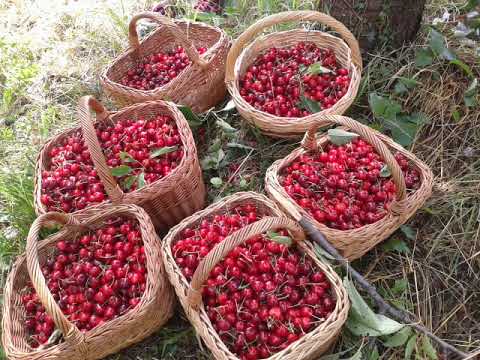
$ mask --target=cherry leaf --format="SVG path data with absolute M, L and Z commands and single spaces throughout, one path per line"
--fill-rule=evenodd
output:
M 271 231 L 270 231 L 268 232 L 267 233 L 267 237 L 272 241 L 276 242 L 280 244 L 286 245 L 288 247 L 292 245 L 293 241 L 291 237 L 287 236 L 283 236 L 275 232 Z
M 145 186 L 145 176 L 144 172 L 142 172 L 138 175 L 137 180 L 137 189 L 141 189 L 142 188 Z
M 341 146 L 349 143 L 354 139 L 358 137 L 359 137 L 359 135 L 354 133 L 348 132 L 344 130 L 340 129 L 329 129 L 327 133 L 330 139 L 330 140 L 333 144 Z
M 152 150 L 150 154 L 150 158 L 153 158 L 170 153 L 176 151 L 178 148 L 178 146 L 168 146 L 160 148 L 159 148 Z
M 316 113 L 321 111 L 322 110 L 318 102 L 310 99 L 306 97 L 303 95 L 301 95 L 300 98 L 300 104 L 298 104 L 301 108 L 307 110 L 312 113 Z
M 133 169 L 126 165 L 121 165 L 110 169 L 113 176 L 117 177 L 121 177 L 126 175 L 130 173 L 132 170 Z
M 123 183 L 123 185 L 126 190 L 130 190 L 134 183 L 136 182 L 137 178 L 136 176 L 128 176 Z
M 333 71 L 323 66 L 321 62 L 317 62 L 311 65 L 306 69 L 306 73 L 308 74 L 315 75 L 320 74 L 333 73 Z
M 127 152 L 123 152 L 123 151 L 119 153 L 119 155 L 122 161 L 127 163 L 136 162 L 136 160 Z
M 384 164 L 380 171 L 380 177 L 385 178 L 387 178 L 391 176 L 392 175 L 388 165 L 386 164 Z

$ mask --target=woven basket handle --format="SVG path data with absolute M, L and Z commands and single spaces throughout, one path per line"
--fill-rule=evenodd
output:
M 381 141 L 369 127 L 358 122 L 348 117 L 336 115 L 324 115 L 323 118 L 307 131 L 302 141 L 301 146 L 308 151 L 314 151 L 318 149 L 318 144 L 316 140 L 316 132 L 319 127 L 321 127 L 333 124 L 344 126 L 350 129 L 359 135 L 374 147 L 388 166 L 392 174 L 392 177 L 397 189 L 396 196 L 397 194 L 396 202 L 392 204 L 391 209 L 394 213 L 401 214 L 403 210 L 399 203 L 406 199 L 406 186 L 404 177 L 401 169 L 391 152 L 382 140 Z
M 209 63 L 202 59 L 195 47 L 183 30 L 179 28 L 176 23 L 167 17 L 166 17 L 154 12 L 143 12 L 134 16 L 131 20 L 129 26 L 129 43 L 131 48 L 139 51 L 140 45 L 139 37 L 137 31 L 137 22 L 141 19 L 149 19 L 157 23 L 165 28 L 165 30 L 170 32 L 172 36 L 176 38 L 178 42 L 184 49 L 191 61 L 202 68 L 207 67 Z
M 48 288 L 44 275 L 42 273 L 38 256 L 38 244 L 39 232 L 43 226 L 52 224 L 52 223 L 71 226 L 83 226 L 70 214 L 55 212 L 49 212 L 38 217 L 31 226 L 27 239 L 26 248 L 26 253 L 27 267 L 31 281 L 40 300 L 47 312 L 53 319 L 56 326 L 62 333 L 65 340 L 75 344 L 80 344 L 84 336 L 77 327 L 67 319 L 56 302 Z
M 274 25 L 287 22 L 292 22 L 311 21 L 320 23 L 329 27 L 338 33 L 343 38 L 350 48 L 352 52 L 352 62 L 362 71 L 362 59 L 358 42 L 354 36 L 345 25 L 329 15 L 315 11 L 287 11 L 268 16 L 256 22 L 241 34 L 233 44 L 228 54 L 226 64 L 226 82 L 230 83 L 234 81 L 234 71 L 235 63 L 245 46 L 256 37 L 256 35 L 265 29 Z
M 285 217 L 266 217 L 236 231 L 225 238 L 221 243 L 217 244 L 199 264 L 193 276 L 187 298 L 189 303 L 192 307 L 197 308 L 201 302 L 201 287 L 208 278 L 210 273 L 216 265 L 219 262 L 224 258 L 235 248 L 243 243 L 250 238 L 270 230 L 276 230 L 281 228 L 285 228 L 289 230 L 296 241 L 300 241 L 305 239 L 305 235 L 303 231 L 297 223 L 290 219 Z
M 84 140 L 88 148 L 97 173 L 104 186 L 105 190 L 113 204 L 119 204 L 124 196 L 123 192 L 117 183 L 109 168 L 97 137 L 96 131 L 94 127 L 94 121 L 91 117 L 91 110 L 95 111 L 97 120 L 102 120 L 108 117 L 108 113 L 101 103 L 91 96 L 84 96 L 79 100 L 78 111 L 78 116 L 83 133 Z

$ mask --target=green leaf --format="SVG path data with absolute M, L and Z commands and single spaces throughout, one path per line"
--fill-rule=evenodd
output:
M 387 164 L 384 164 L 380 171 L 380 177 L 386 178 L 391 176 L 392 175 L 390 169 Z
M 287 236 L 283 236 L 277 233 L 272 231 L 268 231 L 267 233 L 267 237 L 272 241 L 285 245 L 288 247 L 290 247 L 293 243 L 293 241 L 291 237 Z
M 126 165 L 121 165 L 110 169 L 113 176 L 117 177 L 121 177 L 126 175 L 130 173 L 133 169 Z
M 430 47 L 436 55 L 446 60 L 451 61 L 457 58 L 456 54 L 446 46 L 446 42 L 444 36 L 439 32 L 434 29 L 431 29 L 430 34 L 430 39 L 429 43 Z
M 452 117 L 456 123 L 457 122 L 460 120 L 461 116 L 460 112 L 458 110 L 454 110 L 452 113 Z
M 362 349 L 362 347 L 360 347 L 357 351 L 352 357 L 345 359 L 343 360 L 363 360 Z
M 418 49 L 416 53 L 415 61 L 415 65 L 420 68 L 424 68 L 433 64 L 433 55 L 431 50 L 429 49 Z
M 241 179 L 239 183 L 239 185 L 241 189 L 245 189 L 248 188 L 248 183 L 245 179 Z
M 122 161 L 127 163 L 138 162 L 127 152 L 123 152 L 123 151 L 119 153 L 119 155 Z
M 406 92 L 411 89 L 415 88 L 420 82 L 414 79 L 402 77 L 399 77 L 394 88 L 394 92 L 398 94 L 401 94 Z
M 369 104 L 374 116 L 388 120 L 392 120 L 396 118 L 396 115 L 400 113 L 402 109 L 401 105 L 397 102 L 388 98 L 380 96 L 375 93 L 369 93 Z
M 469 65 L 458 59 L 455 59 L 450 61 L 450 64 L 453 65 L 457 66 L 459 69 L 463 70 L 466 74 L 467 75 L 472 78 L 474 75 L 472 70 Z
M 321 107 L 317 101 L 312 100 L 308 98 L 303 95 L 301 95 L 300 98 L 300 103 L 298 104 L 300 108 L 307 110 L 313 114 L 314 113 L 320 112 L 322 110 Z
M 133 185 L 136 181 L 137 180 L 137 176 L 128 176 L 123 183 L 124 187 L 126 190 L 130 190 Z
M 151 151 L 150 156 L 151 159 L 176 151 L 178 148 L 178 146 L 176 145 L 174 146 L 168 146 L 160 148 L 154 149 Z
M 476 105 L 477 103 L 478 83 L 478 81 L 476 77 L 470 84 L 466 91 L 465 92 L 464 97 L 465 105 L 468 107 L 472 107 Z
M 227 142 L 227 147 L 232 148 L 236 148 L 246 150 L 255 150 L 255 148 L 240 143 L 234 142 L 229 142 L 228 144 Z
M 325 67 L 323 67 L 321 62 L 317 62 L 311 65 L 306 69 L 306 73 L 311 75 L 324 74 L 329 73 L 333 73 L 333 71 L 332 70 Z
M 403 146 L 408 146 L 412 144 L 416 134 L 418 130 L 418 125 L 412 122 L 408 121 L 404 121 L 406 117 L 399 117 L 394 120 L 385 120 L 385 125 L 391 132 L 394 141 L 398 143 Z
M 317 256 L 325 258 L 330 260 L 334 260 L 335 258 L 329 253 L 319 245 L 316 243 L 314 243 L 314 250 Z
M 328 132 L 327 132 L 331 142 L 336 145 L 344 145 L 350 143 L 351 141 L 359 136 L 358 134 L 350 132 L 348 132 L 342 129 L 329 129 Z
M 189 107 L 181 105 L 182 106 L 178 106 L 178 108 L 183 114 L 189 124 L 191 128 L 196 128 L 200 127 L 203 123 L 205 119 L 202 119 L 192 111 Z
M 226 133 L 233 133 L 238 131 L 238 130 L 234 128 L 227 122 L 222 119 L 218 118 L 217 117 L 216 124 Z
M 350 281 L 346 276 L 343 281 L 351 302 L 351 307 L 349 319 L 347 321 L 347 326 L 355 335 L 362 336 L 375 336 L 388 335 L 397 332 L 405 326 L 381 314 L 375 314 L 358 292 L 352 281 Z
M 382 245 L 382 249 L 386 252 L 391 252 L 395 251 L 399 253 L 407 253 L 411 252 L 406 242 L 398 238 L 394 238 L 396 237 L 390 239 Z
M 233 99 L 232 99 L 220 110 L 218 111 L 221 112 L 227 112 L 236 108 L 235 103 Z
M 438 358 L 437 353 L 435 349 L 432 345 L 429 338 L 426 336 L 424 336 L 422 340 L 422 348 L 423 352 L 427 355 L 429 359 L 434 360 L 438 360 Z
M 412 333 L 412 331 L 410 327 L 407 326 L 402 329 L 396 333 L 386 338 L 383 342 L 383 346 L 389 348 L 402 346 L 407 342 L 409 338 Z
M 145 185 L 145 174 L 146 173 L 142 172 L 138 175 L 137 180 L 137 190 L 143 188 Z
M 405 350 L 404 360 L 410 360 L 414 349 L 415 349 L 416 344 L 417 336 L 415 333 L 408 341 L 406 345 Z
M 465 5 L 460 9 L 464 11 L 469 11 L 473 10 L 478 6 L 480 5 L 480 0 L 468 0 Z
M 400 280 L 395 280 L 394 285 L 390 290 L 394 295 L 400 295 L 404 293 L 407 288 L 408 284 L 407 280 L 405 279 L 398 279 Z
M 415 240 L 416 238 L 416 230 L 411 227 L 412 226 L 406 225 L 402 225 L 400 228 L 403 233 L 407 238 L 411 240 Z
M 378 350 L 379 349 L 375 346 L 374 348 L 368 356 L 367 360 L 378 360 L 380 357 Z
M 220 188 L 222 186 L 223 182 L 221 178 L 218 177 L 214 177 L 210 179 L 210 183 L 216 188 Z
M 224 159 L 225 155 L 224 151 L 221 148 L 217 150 L 217 151 L 209 153 L 209 155 L 205 156 L 201 161 L 201 166 L 203 170 L 218 169 L 220 166 L 221 161 Z

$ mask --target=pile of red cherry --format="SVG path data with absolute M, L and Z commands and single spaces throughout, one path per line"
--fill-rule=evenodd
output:
M 396 196 L 396 187 L 389 173 L 382 174 L 385 167 L 383 160 L 370 144 L 361 139 L 357 138 L 350 143 L 340 146 L 331 143 L 326 146 L 323 152 L 311 153 L 302 155 L 282 170 L 280 182 L 288 195 L 296 201 L 298 205 L 308 212 L 313 218 L 331 228 L 342 230 L 350 230 L 379 221 L 386 215 L 388 207 Z M 420 183 L 420 174 L 401 153 L 396 153 L 395 158 L 400 166 L 404 175 L 407 188 L 411 190 L 419 189 Z
M 295 46 L 280 48 L 271 48 L 265 53 L 257 57 L 252 65 L 248 67 L 240 82 L 240 94 L 247 102 L 255 108 L 268 113 L 283 117 L 303 117 L 311 114 L 312 109 L 306 107 L 302 102 L 302 96 L 308 100 L 316 102 L 321 110 L 330 108 L 338 102 L 347 92 L 350 82 L 349 71 L 338 64 L 334 52 L 330 49 L 321 49 L 313 43 L 300 42 Z M 319 69 L 313 73 L 308 69 L 313 69 L 312 64 Z
M 147 56 L 136 67 L 129 70 L 126 75 L 122 78 L 120 83 L 123 85 L 140 90 L 152 90 L 166 84 L 176 77 L 184 69 L 189 66 L 191 61 L 183 48 L 178 45 L 175 49 L 165 52 L 161 52 Z M 206 52 L 208 48 L 200 47 L 196 49 L 200 55 Z
M 103 227 L 93 232 L 87 233 L 74 240 L 61 240 L 56 245 L 56 251 L 47 258 L 41 269 L 51 293 L 66 317 L 84 332 L 122 315 L 138 305 L 146 286 L 146 258 L 143 244 L 137 222 L 123 218 L 107 220 Z M 31 284 L 22 290 L 22 302 L 27 314 L 25 325 L 29 332 L 31 346 L 36 347 L 47 342 L 55 327 L 52 317 L 47 314 Z
M 266 358 L 282 350 L 325 320 L 335 308 L 336 300 L 331 294 L 330 284 L 324 273 L 316 267 L 313 261 L 304 255 L 293 245 L 289 247 L 271 240 L 271 234 L 252 237 L 229 253 L 227 257 L 214 267 L 203 289 L 203 302 L 211 322 L 228 348 L 244 360 L 252 360 Z M 214 246 L 224 240 L 226 236 L 248 224 L 257 221 L 262 216 L 252 203 L 234 207 L 227 214 L 216 215 L 202 221 L 197 227 L 184 229 L 179 239 L 171 247 L 176 262 L 187 279 L 191 280 L 200 260 L 204 258 Z M 288 236 L 288 232 L 280 229 L 275 236 Z
M 136 190 L 138 186 L 138 176 L 142 173 L 146 184 L 152 183 L 170 173 L 178 164 L 183 156 L 183 147 L 176 123 L 170 116 L 159 115 L 148 120 L 143 118 L 133 119 L 123 119 L 115 124 L 105 122 L 96 126 L 97 136 L 99 140 L 108 165 L 113 168 L 121 166 L 128 166 L 129 173 L 119 177 L 122 188 L 125 192 Z M 66 212 L 71 212 L 82 209 L 91 204 L 100 203 L 106 199 L 106 193 L 94 167 L 89 152 L 80 131 L 65 138 L 50 150 L 50 164 L 49 169 L 42 172 L 41 201 L 49 211 L 60 210 Z M 159 149 L 166 149 L 161 155 L 157 155 Z

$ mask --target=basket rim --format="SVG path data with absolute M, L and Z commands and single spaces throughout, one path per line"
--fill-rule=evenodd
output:
M 102 83 L 106 86 L 111 87 L 115 87 L 115 91 L 124 94 L 134 95 L 139 97 L 146 96 L 154 96 L 161 95 L 173 88 L 185 73 L 193 68 L 193 62 L 179 72 L 176 77 L 172 79 L 167 83 L 154 89 L 148 90 L 141 90 L 126 86 L 111 79 L 109 75 L 112 70 L 113 72 L 119 62 L 132 54 L 135 50 L 129 47 L 127 47 L 108 65 L 101 72 L 99 76 Z M 213 46 L 208 48 L 206 52 L 200 55 L 200 59 L 209 60 L 209 64 L 208 69 L 211 69 L 210 64 L 220 50 L 221 49 L 230 43 L 230 39 L 226 32 L 220 28 L 206 23 L 196 21 L 181 19 L 172 19 L 177 24 L 186 25 L 188 29 L 191 26 L 198 27 L 199 29 L 213 31 L 219 35 L 218 39 Z M 140 42 L 140 48 L 147 41 L 161 35 L 162 31 L 162 26 L 159 26 Z
M 82 228 L 84 224 L 86 229 L 75 229 L 75 226 L 64 225 L 56 232 L 38 241 L 38 253 L 43 250 L 47 251 L 59 241 L 66 238 L 71 238 L 72 230 L 76 234 L 94 230 L 100 226 L 104 226 L 103 220 L 120 216 L 135 220 L 138 224 L 144 246 L 155 245 L 159 243 L 159 239 L 145 210 L 134 204 L 113 205 L 99 212 L 93 213 L 88 217 L 79 218 Z M 174 300 L 173 295 L 168 293 L 169 283 L 165 276 L 165 271 L 163 268 L 163 276 L 155 276 L 150 270 L 145 282 L 150 283 L 151 289 L 146 288 L 142 295 L 139 304 L 134 308 L 121 315 L 85 332 L 79 342 L 82 343 L 88 340 L 88 348 L 94 347 L 96 343 L 103 341 L 100 335 L 109 329 L 117 326 L 127 318 L 132 316 L 132 310 L 137 316 L 141 314 L 142 318 L 146 316 L 143 312 L 145 308 L 152 308 L 153 304 L 145 303 L 150 298 L 155 298 L 157 291 L 164 290 L 162 305 L 164 303 L 165 317 L 170 317 Z M 41 356 L 55 352 L 61 352 L 72 346 L 68 341 L 61 342 L 42 349 L 34 348 L 27 342 L 27 352 L 21 351 L 11 343 L 5 346 L 7 341 L 11 339 L 11 326 L 7 326 L 10 317 L 2 316 L 2 342 L 7 355 L 11 355 L 12 351 L 17 355 L 24 356 Z M 17 257 L 7 278 L 2 309 L 3 314 L 9 315 L 22 310 L 10 308 L 10 304 L 16 291 L 14 287 L 15 282 L 22 270 L 27 273 L 27 278 L 31 281 L 27 266 L 27 255 L 25 251 Z M 163 258 L 161 254 L 161 245 L 156 245 L 156 251 L 145 251 L 147 270 L 158 269 L 158 261 L 163 262 Z M 74 323 L 70 321 L 73 326 L 78 329 Z M 78 343 L 73 346 L 78 347 Z
M 243 49 L 241 53 L 235 61 L 234 72 L 234 81 L 227 82 L 227 88 L 232 98 L 237 106 L 239 105 L 248 111 L 253 116 L 260 116 L 264 118 L 263 122 L 269 121 L 273 125 L 277 126 L 288 125 L 292 126 L 297 125 L 303 128 L 305 123 L 310 123 L 314 121 L 320 116 L 327 113 L 337 113 L 339 107 L 350 100 L 355 98 L 358 92 L 361 78 L 361 72 L 357 65 L 351 60 L 351 49 L 344 39 L 324 31 L 301 28 L 288 30 L 271 33 L 259 37 L 255 39 L 247 46 Z M 288 34 L 290 33 L 297 34 L 308 33 L 313 33 L 330 38 L 334 38 L 343 47 L 348 50 L 348 56 L 349 61 L 348 66 L 351 71 L 351 80 L 346 94 L 340 98 L 338 102 L 330 108 L 302 117 L 282 117 L 257 109 L 250 104 L 241 96 L 239 91 L 240 69 L 245 55 L 251 48 L 259 43 L 268 41 L 270 37 L 278 36 L 278 34 Z M 298 41 L 310 41 L 302 39 Z M 334 46 L 338 47 L 338 43 Z
M 393 215 L 391 210 L 387 212 L 386 216 L 374 223 L 364 225 L 358 228 L 347 230 L 342 230 L 331 228 L 317 221 L 304 209 L 299 206 L 286 192 L 279 182 L 279 172 L 301 155 L 312 152 L 300 146 L 283 158 L 276 161 L 270 165 L 266 172 L 265 179 L 265 188 L 267 192 L 275 201 L 280 203 L 285 202 L 292 206 L 304 217 L 311 221 L 317 228 L 330 233 L 336 233 L 348 236 L 354 236 L 358 233 L 373 230 L 379 223 L 389 221 L 398 218 L 402 218 L 404 214 Z M 433 174 L 430 168 L 421 160 L 411 152 L 395 142 L 387 136 L 373 129 L 371 129 L 380 140 L 386 144 L 390 149 L 394 149 L 401 153 L 413 162 L 414 167 L 419 171 L 422 180 L 420 187 L 413 192 L 408 193 L 405 199 L 406 202 L 411 201 L 413 196 L 418 192 L 425 192 L 430 195 L 433 185 Z M 316 140 L 317 144 L 321 145 L 328 141 L 326 132 L 325 134 L 317 134 Z
M 272 216 L 288 217 L 278 206 L 276 203 L 269 199 L 265 195 L 255 192 L 249 191 L 247 192 L 238 192 L 223 198 L 218 202 L 212 204 L 200 211 L 186 218 L 170 230 L 167 235 L 163 238 L 162 247 L 162 254 L 166 270 L 171 283 L 174 285 L 175 291 L 188 317 L 192 316 L 196 319 L 191 321 L 194 327 L 197 328 L 196 320 L 200 323 L 198 326 L 205 327 L 208 331 L 208 337 L 212 337 L 216 343 L 217 340 L 212 333 L 219 336 L 212 324 L 206 311 L 202 300 L 198 311 L 191 308 L 192 307 L 185 308 L 186 294 L 189 288 L 189 283 L 174 260 L 173 255 L 171 250 L 171 246 L 176 236 L 193 222 L 197 222 L 207 217 L 220 212 L 230 204 L 234 204 L 251 201 L 256 203 L 260 203 L 268 208 L 272 211 Z M 326 275 L 332 287 L 332 292 L 337 299 L 335 309 L 324 322 L 311 331 L 303 335 L 318 336 L 320 331 L 324 331 L 329 328 L 336 330 L 342 326 L 346 319 L 350 305 L 347 293 L 340 278 L 329 264 L 323 262 L 319 259 L 312 255 L 308 242 L 305 241 L 298 244 L 301 251 L 305 252 Z M 303 336 L 291 344 L 286 348 L 270 356 L 267 360 L 280 358 L 287 353 L 292 351 L 292 347 L 298 346 L 299 342 L 306 340 Z M 239 359 L 236 355 L 232 353 L 224 343 L 220 341 L 222 346 L 217 349 L 230 358 Z M 181 288 L 185 294 L 177 292 L 177 286 Z M 339 293 L 343 295 L 343 302 L 338 295 Z M 327 342 L 332 339 L 328 338 L 323 343 Z M 200 333 L 201 338 L 205 337 Z M 331 279 L 336 279 L 336 283 Z
M 167 113 L 174 121 L 178 129 L 182 143 L 184 152 L 183 156 L 179 164 L 166 176 L 131 192 L 123 192 L 122 203 L 128 203 L 136 195 L 141 194 L 158 187 L 162 187 L 164 183 L 178 177 L 183 173 L 190 173 L 192 166 L 198 163 L 197 152 L 192 132 L 185 117 L 174 103 L 162 100 L 153 100 L 140 103 L 136 103 L 116 111 L 109 111 L 108 116 L 100 121 L 102 123 L 113 120 L 118 121 L 124 116 L 130 112 L 150 107 L 156 108 L 159 113 Z M 82 132 L 82 127 L 78 124 L 66 129 L 51 137 L 42 145 L 36 160 L 36 165 L 34 181 L 35 188 L 34 205 L 37 215 L 44 214 L 49 212 L 40 200 L 42 193 L 41 185 L 43 177 L 42 173 L 45 169 L 43 165 L 44 159 L 50 157 L 46 153 L 48 148 L 72 133 L 78 131 Z M 109 197 L 101 203 L 91 205 L 68 214 L 78 214 L 94 208 L 100 208 L 106 205 L 114 205 Z M 98 121 L 95 118 L 95 125 Z M 189 146 L 189 143 L 195 146 Z

